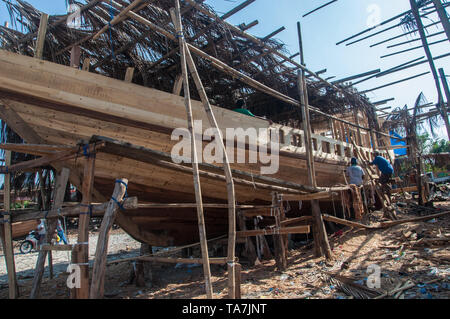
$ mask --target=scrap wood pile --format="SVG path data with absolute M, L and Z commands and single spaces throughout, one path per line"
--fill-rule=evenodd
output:
M 142 23 L 130 18 L 114 25 L 95 40 L 91 38 L 134 1 L 130 0 L 104 1 L 87 0 L 68 2 L 82 8 L 90 7 L 81 12 L 81 26 L 77 28 L 69 28 L 66 22 L 68 16 L 50 16 L 44 51 L 44 59 L 65 65 L 70 65 L 71 47 L 78 42 L 81 48 L 81 62 L 86 58 L 91 58 L 91 71 L 110 77 L 120 79 L 124 78 L 127 67 L 134 67 L 136 70 L 133 83 L 172 93 L 177 76 L 181 73 L 177 41 L 172 41 Z M 264 45 L 259 45 L 238 33 L 222 20 L 217 20 L 192 7 L 190 1 L 181 1 L 183 20 L 187 42 L 193 45 L 237 70 L 269 87 L 298 100 L 299 94 L 297 87 L 297 68 L 289 65 L 272 51 L 276 50 L 289 56 L 284 44 L 270 37 L 258 38 Z M 220 71 L 210 62 L 199 58 L 196 62 L 208 95 L 213 104 L 230 109 L 235 108 L 237 99 L 244 98 L 250 110 L 260 116 L 265 116 L 277 122 L 297 126 L 301 117 L 296 107 L 280 101 L 264 93 L 256 91 L 237 79 Z M 30 56 L 34 56 L 34 43 L 40 22 L 41 12 L 22 0 L 4 0 L 9 11 L 12 23 L 11 28 L 0 26 L 0 44 L 3 49 Z M 308 83 L 308 91 L 310 104 L 329 114 L 340 114 L 352 108 L 357 108 L 363 111 L 372 123 L 376 123 L 374 109 L 366 97 L 348 89 L 344 95 L 322 82 L 309 78 Z M 146 0 L 140 2 L 132 11 L 149 21 L 173 34 L 176 34 L 169 12 L 174 5 L 174 0 Z M 194 89 L 190 94 L 196 99 L 200 98 Z M 205 9 L 214 12 L 210 7 L 197 1 Z M 321 120 L 320 115 L 312 114 L 312 117 Z

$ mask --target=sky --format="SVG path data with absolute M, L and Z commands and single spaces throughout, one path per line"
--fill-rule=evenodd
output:
M 263 37 L 283 26 L 287 29 L 274 37 L 285 43 L 288 51 L 292 54 L 299 52 L 297 29 L 297 22 L 301 21 L 305 61 L 307 67 L 313 71 L 328 69 L 323 78 L 335 76 L 331 81 L 377 69 L 385 70 L 425 55 L 423 48 L 386 58 L 380 56 L 420 45 L 420 41 L 388 49 L 387 45 L 417 38 L 419 34 L 406 36 L 386 44 L 371 48 L 370 45 L 396 35 L 402 34 L 403 30 L 399 27 L 371 38 L 350 46 L 342 44 L 337 47 L 336 43 L 369 27 L 371 23 L 383 21 L 410 9 L 408 0 L 340 0 L 304 18 L 301 16 L 330 0 L 258 0 L 226 20 L 235 25 L 259 20 L 259 24 L 248 31 L 252 35 Z M 406 105 L 413 107 L 417 97 L 422 91 L 429 102 L 437 102 L 437 91 L 431 73 L 421 77 L 389 87 L 367 93 L 372 102 L 393 98 L 396 99 L 383 107 L 402 107 Z M 374 88 L 392 82 L 429 71 L 428 62 L 413 68 L 377 79 L 372 79 L 356 86 L 360 91 Z M 28 0 L 28 2 L 40 10 L 50 14 L 66 14 L 65 0 Z M 219 14 L 223 14 L 245 0 L 206 0 L 205 3 L 211 6 Z M 431 46 L 432 55 L 436 56 L 450 52 L 450 41 Z M 435 62 L 437 68 L 444 68 L 446 74 L 450 74 L 450 56 Z M 9 21 L 9 16 L 2 2 L 0 8 L 0 22 Z M 422 20 L 425 25 L 438 20 L 437 15 L 433 14 Z M 440 24 L 427 29 L 430 34 L 443 30 Z M 377 31 L 401 22 L 397 20 L 384 26 L 378 27 Z M 444 39 L 445 34 L 431 38 L 431 42 Z M 446 137 L 443 126 L 438 133 L 442 137 Z M 300 62 L 298 56 L 295 61 Z

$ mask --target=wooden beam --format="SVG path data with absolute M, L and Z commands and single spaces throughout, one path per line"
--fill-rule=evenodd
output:
M 83 197 L 82 200 L 82 206 L 86 209 L 80 213 L 78 228 L 78 236 L 77 245 L 72 252 L 72 264 L 78 265 L 80 269 L 80 287 L 72 289 L 72 298 L 79 299 L 88 299 L 89 295 L 89 243 L 89 232 L 90 210 L 92 199 L 92 194 L 95 172 L 95 155 L 93 155 L 86 159 L 84 168 L 82 192 Z M 89 154 L 95 154 L 95 150 L 95 146 L 89 145 Z
M 4 231 L 2 235 L 4 235 L 3 247 L 7 269 L 8 281 L 9 299 L 15 299 L 19 297 L 19 293 L 18 288 L 15 268 L 14 253 L 12 238 L 12 231 L 11 214 L 10 209 L 11 205 L 10 190 L 11 190 L 10 183 L 10 174 L 5 174 L 4 181 L 4 206 L 5 211 L 3 219 L 4 223 L 3 227 Z M 6 150 L 5 155 L 5 161 L 6 165 L 11 165 L 11 152 Z
M 42 244 L 44 245 L 40 245 L 39 250 L 46 251 L 72 251 L 72 250 L 74 246 L 72 245 L 58 245 Z
M 74 67 L 73 68 L 79 69 L 80 64 L 81 50 L 80 46 L 75 46 L 71 48 L 70 63 L 70 67 Z
M 271 229 L 260 229 L 256 230 L 238 231 L 236 233 L 237 237 L 252 237 L 262 235 L 293 234 L 303 234 L 310 233 L 310 227 L 311 226 L 307 225 L 305 226 L 287 227 L 283 227 L 279 229 L 275 228 Z
M 78 203 L 77 205 L 69 207 L 65 207 L 60 209 L 54 209 L 46 211 L 41 211 L 17 210 L 16 213 L 12 217 L 12 223 L 46 218 L 49 219 L 54 219 L 60 217 L 79 217 L 81 212 L 86 209 Z M 103 216 L 108 206 L 108 202 L 98 204 L 92 204 L 92 216 Z M 144 208 L 139 206 L 137 197 L 130 197 L 125 199 L 122 205 L 125 209 L 133 209 Z
M 85 71 L 89 72 L 90 68 L 90 62 L 91 62 L 90 58 L 85 58 L 82 66 L 82 70 Z
M 132 82 L 134 75 L 135 68 L 131 67 L 128 67 L 126 71 L 126 73 L 124 81 L 128 83 L 132 83 Z
M 151 262 L 172 263 L 197 264 L 203 264 L 203 261 L 204 262 L 202 258 L 182 258 L 160 257 L 148 257 L 145 256 L 141 257 L 137 257 L 136 260 L 148 261 Z M 212 264 L 225 264 L 227 263 L 227 259 L 225 258 L 209 258 L 209 263 Z
M 174 85 L 172 92 L 174 94 L 178 96 L 181 94 L 181 91 L 183 87 L 183 78 L 181 74 L 178 74 L 175 80 Z
M 30 299 L 35 299 L 39 297 L 41 283 L 44 271 L 45 264 L 45 260 L 48 252 L 44 250 L 39 252 L 38 260 L 37 261 L 30 295 Z M 66 168 L 63 168 L 56 178 L 55 186 L 56 192 L 53 203 L 53 209 L 57 210 L 57 209 L 61 208 L 64 198 L 67 183 L 69 178 L 70 170 Z M 50 243 L 56 229 L 57 225 L 57 220 L 52 220 L 54 221 L 49 222 L 44 244 Z
M 109 234 L 115 220 L 117 212 L 119 209 L 119 204 L 123 199 L 126 193 L 128 185 L 128 179 L 123 178 L 115 182 L 116 183 L 114 191 L 103 218 L 98 237 L 93 269 L 92 280 L 89 299 L 96 299 L 103 298 L 104 294 L 104 286 L 106 267 L 106 261 L 108 248 Z
M 38 33 L 35 50 L 35 58 L 39 59 L 43 59 L 43 52 L 47 30 L 48 24 L 48 14 L 42 13 L 40 20 L 39 28 Z

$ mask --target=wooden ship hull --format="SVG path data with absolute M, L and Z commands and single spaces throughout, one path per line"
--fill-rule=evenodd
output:
M 85 71 L 0 50 L 0 117 L 29 144 L 76 146 L 80 140 L 90 140 L 93 135 L 102 136 L 146 149 L 170 154 L 173 147 L 179 141 L 170 139 L 174 129 L 187 127 L 186 113 L 183 97 L 121 81 Z M 124 177 L 129 180 L 128 195 L 139 197 L 139 202 L 164 203 L 195 203 L 192 173 L 188 171 L 178 171 L 147 161 L 138 160 L 127 154 L 99 152 L 96 159 L 94 189 L 94 199 L 103 201 L 111 196 L 115 179 Z M 120 213 L 116 222 L 136 239 L 157 246 L 166 246 L 187 244 L 198 241 L 198 228 L 195 209 L 140 209 Z M 266 178 L 298 185 L 308 185 L 307 165 L 303 140 L 303 131 L 275 124 L 218 107 L 212 107 L 220 128 L 270 129 L 282 132 L 280 142 L 279 171 Z M 313 135 L 315 142 L 315 161 L 318 186 L 329 187 L 345 183 L 343 172 L 349 160 L 351 145 L 319 135 Z M 246 184 L 235 184 L 236 198 L 239 204 L 254 203 L 267 204 L 271 202 L 271 191 Z M 226 203 L 227 196 L 226 185 L 223 180 L 201 176 L 201 186 L 205 203 Z M 209 238 L 227 233 L 227 209 L 205 209 L 206 229 Z M 80 188 L 84 159 L 80 157 L 60 164 L 71 168 L 70 182 Z M 254 164 L 232 164 L 232 168 L 246 173 L 246 180 L 252 181 L 251 175 L 260 175 L 260 166 L 268 166 L 259 162 Z M 202 120 L 203 130 L 210 127 L 201 102 L 192 101 L 194 120 Z M 248 143 L 245 150 L 247 157 L 250 153 Z M 370 149 L 360 148 L 369 155 Z

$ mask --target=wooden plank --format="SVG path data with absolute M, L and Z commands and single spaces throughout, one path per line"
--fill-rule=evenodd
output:
M 82 66 L 82 70 L 85 71 L 89 72 L 90 68 L 91 59 L 89 58 L 85 58 Z
M 307 225 L 305 226 L 287 227 L 283 227 L 279 229 L 274 228 L 272 229 L 260 229 L 256 230 L 238 231 L 236 232 L 237 237 L 250 237 L 262 235 L 289 234 L 305 234 L 310 232 L 310 227 L 311 226 Z
M 106 268 L 106 261 L 108 249 L 109 234 L 115 220 L 117 212 L 119 209 L 118 203 L 122 202 L 127 190 L 128 184 L 128 180 L 124 178 L 117 181 L 111 199 L 105 212 L 99 232 L 93 269 L 92 280 L 89 298 L 92 299 L 96 299 L 103 298 L 104 294 L 104 284 Z
M 124 81 L 128 83 L 132 83 L 133 78 L 134 76 L 135 68 L 131 67 L 128 67 L 126 71 L 126 73 Z
M 43 52 L 47 30 L 48 24 L 48 18 L 49 18 L 48 14 L 42 13 L 40 20 L 39 28 L 37 38 L 35 50 L 35 58 L 39 59 L 43 59 Z
M 322 199 L 326 199 L 331 198 L 331 197 L 333 193 L 331 192 L 318 192 L 320 193 L 315 193 L 303 195 L 283 195 L 283 200 L 292 201 L 301 201 L 299 200 L 306 201 L 315 199 L 317 200 Z
M 70 170 L 66 168 L 63 168 L 56 178 L 56 182 L 55 186 L 56 192 L 53 202 L 53 209 L 61 208 L 64 198 L 67 183 L 69 178 Z M 44 271 L 45 261 L 47 255 L 47 251 L 43 250 L 45 251 L 40 251 L 36 265 L 31 292 L 30 295 L 30 299 L 35 299 L 39 297 L 40 290 L 40 286 L 42 279 Z M 57 226 L 57 221 L 52 221 L 48 223 L 48 227 L 44 243 L 50 243 L 55 231 Z
M 4 183 L 4 207 L 5 211 L 3 220 L 4 222 L 4 246 L 3 246 L 7 269 L 8 279 L 9 298 L 14 299 L 18 298 L 19 294 L 18 288 L 15 268 L 14 251 L 12 239 L 11 210 L 10 212 L 11 203 L 10 192 L 11 188 L 10 183 L 10 174 L 5 174 Z M 11 165 L 11 152 L 6 150 L 5 155 L 5 165 Z
M 95 172 L 95 155 L 89 157 L 85 160 L 82 190 L 82 206 L 86 209 L 80 213 L 79 221 L 77 246 L 72 251 L 72 263 L 77 264 L 80 268 L 80 287 L 72 289 L 72 298 L 79 299 L 89 299 L 89 269 L 88 265 L 89 257 L 89 232 L 90 210 L 92 199 L 92 194 Z M 91 145 L 89 147 L 89 154 L 95 154 L 95 146 Z
M 323 218 L 324 220 L 339 224 L 343 225 L 357 228 L 370 229 L 377 229 L 377 227 L 365 225 L 357 222 L 353 222 L 348 220 L 341 219 L 336 217 L 325 214 L 323 214 Z
M 178 74 L 176 78 L 174 84 L 173 91 L 171 92 L 175 95 L 179 96 L 183 87 L 183 79 L 181 74 Z
M 73 245 L 56 245 L 44 244 L 39 247 L 39 250 L 54 251 L 70 251 L 73 249 Z
M 197 264 L 203 264 L 203 259 L 199 258 L 182 258 L 160 257 L 149 257 L 143 256 L 145 257 L 137 257 L 136 260 L 148 261 L 151 262 L 172 263 Z M 227 263 L 227 259 L 225 258 L 209 258 L 209 263 L 212 264 L 225 264 Z
M 70 65 L 72 68 L 79 69 L 80 64 L 81 50 L 80 46 L 74 46 L 73 48 L 72 46 L 70 57 Z
M 17 210 L 17 213 L 12 216 L 12 222 L 14 223 L 46 218 L 48 219 L 52 219 L 65 216 L 68 217 L 79 217 L 81 211 L 86 209 L 79 204 L 70 207 L 66 207 L 59 209 L 53 209 L 46 211 L 41 211 Z M 92 216 L 103 216 L 103 213 L 107 210 L 108 202 L 105 203 L 97 204 L 92 204 Z M 125 209 L 136 209 L 140 208 L 138 202 L 138 197 L 130 197 L 126 199 L 122 204 Z

